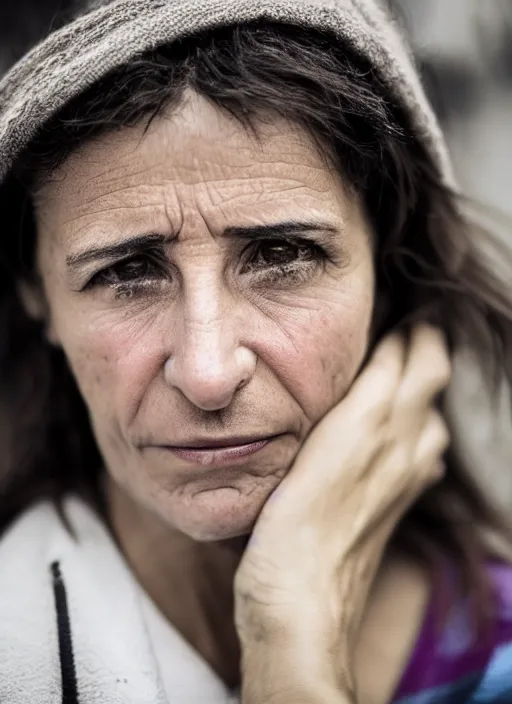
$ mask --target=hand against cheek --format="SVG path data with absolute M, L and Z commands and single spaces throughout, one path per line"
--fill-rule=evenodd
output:
M 352 691 L 350 657 L 371 584 L 389 537 L 403 515 L 424 489 L 442 475 L 442 455 L 448 444 L 448 434 L 443 419 L 433 406 L 436 397 L 449 381 L 450 365 L 442 335 L 431 326 L 421 325 L 414 329 L 409 342 L 399 335 L 391 335 L 381 343 L 345 398 L 318 423 L 307 439 L 290 472 L 262 510 L 235 578 L 236 623 L 242 645 L 244 670 L 262 666 L 254 663 L 273 648 L 275 657 L 282 657 L 282 668 L 291 666 L 299 678 L 317 671 L 323 681 L 331 680 L 348 692 Z

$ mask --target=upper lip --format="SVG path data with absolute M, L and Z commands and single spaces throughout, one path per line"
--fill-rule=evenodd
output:
M 169 447 L 185 449 L 201 449 L 222 448 L 238 446 L 269 440 L 276 435 L 267 435 L 265 436 L 236 436 L 220 438 L 218 437 L 214 438 L 200 437 L 177 443 L 172 443 Z

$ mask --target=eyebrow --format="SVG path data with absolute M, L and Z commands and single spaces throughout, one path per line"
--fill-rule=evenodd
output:
M 113 260 L 127 258 L 156 247 L 162 247 L 177 239 L 177 235 L 165 235 L 157 233 L 149 233 L 122 240 L 121 242 L 99 247 L 93 247 L 66 257 L 66 264 L 69 269 L 75 269 L 84 264 L 100 259 L 108 259 Z M 307 234 L 311 232 L 321 232 L 331 236 L 336 236 L 340 234 L 338 229 L 327 223 L 319 222 L 287 221 L 272 224 L 228 227 L 223 230 L 223 236 L 230 239 L 251 240 L 256 240 L 276 238 L 289 238 Z
M 99 259 L 110 259 L 125 258 L 156 246 L 162 246 L 172 241 L 176 236 L 168 236 L 156 233 L 150 233 L 129 238 L 114 244 L 98 247 L 92 247 L 78 253 L 66 256 L 66 263 L 69 268 L 75 268 L 79 265 Z
M 321 222 L 286 221 L 278 223 L 250 226 L 238 226 L 226 228 L 223 233 L 225 237 L 246 240 L 253 240 L 282 237 L 284 238 L 321 231 L 331 235 L 339 235 L 338 229 L 327 223 Z

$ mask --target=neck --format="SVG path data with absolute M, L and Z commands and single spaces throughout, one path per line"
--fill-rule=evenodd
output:
M 177 531 L 126 495 L 113 481 L 107 480 L 107 499 L 110 521 L 116 538 L 132 570 L 143 588 L 162 613 L 205 660 L 230 688 L 239 684 L 239 671 L 240 649 L 234 623 L 233 581 L 247 538 L 220 542 L 200 543 Z

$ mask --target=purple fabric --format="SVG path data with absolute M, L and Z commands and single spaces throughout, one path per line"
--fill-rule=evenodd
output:
M 495 652 L 504 644 L 512 643 L 512 566 L 502 563 L 493 562 L 487 566 L 495 597 L 496 620 L 483 634 L 477 635 L 471 624 L 471 611 L 467 602 L 457 602 L 450 608 L 447 619 L 442 627 L 437 626 L 439 609 L 439 588 L 435 592 L 425 616 L 422 628 L 410 660 L 395 695 L 394 702 L 422 692 L 439 691 L 447 685 L 471 680 L 474 675 L 476 683 L 486 670 Z

